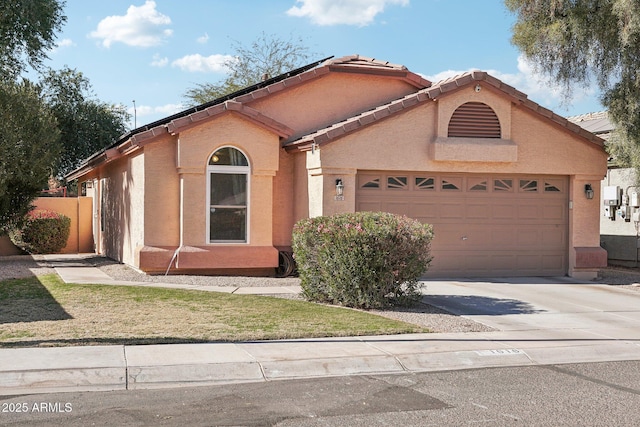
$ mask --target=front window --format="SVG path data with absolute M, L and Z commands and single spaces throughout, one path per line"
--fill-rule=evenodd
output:
M 209 209 L 208 228 L 208 238 L 210 243 L 235 242 L 247 243 L 248 179 L 250 169 L 246 156 L 237 149 L 230 147 L 224 147 L 213 153 L 209 160 L 208 167 L 208 205 Z

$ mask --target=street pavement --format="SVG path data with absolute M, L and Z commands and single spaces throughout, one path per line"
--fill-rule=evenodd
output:
M 122 345 L 75 347 L 0 349 L 0 395 L 87 391 L 128 390 L 272 381 L 276 380 L 374 374 L 415 373 L 490 367 L 531 366 L 594 362 L 640 360 L 640 293 L 611 286 L 578 281 L 568 278 L 475 279 L 427 280 L 424 301 L 454 313 L 495 328 L 493 332 L 443 333 L 226 343 L 184 344 L 136 346 Z M 68 262 L 56 264 L 56 272 L 68 283 L 125 284 L 112 279 L 101 271 L 68 257 Z M 297 293 L 298 287 L 250 288 L 210 288 L 214 291 L 269 294 Z M 131 285 L 176 287 L 190 289 L 194 286 L 142 282 Z

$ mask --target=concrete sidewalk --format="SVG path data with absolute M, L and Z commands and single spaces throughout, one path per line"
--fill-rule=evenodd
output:
M 247 287 L 227 286 L 209 286 L 154 282 L 119 281 L 112 278 L 101 270 L 83 261 L 81 256 L 75 255 L 55 255 L 53 256 L 43 256 L 43 259 L 52 261 L 56 272 L 65 283 L 88 284 L 101 284 L 127 286 L 136 286 L 169 288 L 206 291 L 243 294 L 257 294 L 261 295 L 280 294 L 297 294 L 301 291 L 300 286 L 259 287 L 245 286 Z
M 524 278 L 512 281 L 428 281 L 426 298 L 429 302 L 499 329 L 493 332 L 383 336 L 288 340 L 260 342 L 127 346 L 120 345 L 80 347 L 0 349 L 0 395 L 28 394 L 67 391 L 113 390 L 206 385 L 329 376 L 418 372 L 473 368 L 629 360 L 640 360 L 640 292 L 609 289 L 604 285 L 582 284 L 563 278 L 557 280 Z M 55 267 L 65 281 L 80 283 L 103 283 L 122 284 L 107 277 L 98 269 L 79 264 Z M 156 286 L 160 284 L 143 282 L 139 286 Z M 264 287 L 255 293 L 266 293 Z M 275 293 L 284 293 L 278 287 Z

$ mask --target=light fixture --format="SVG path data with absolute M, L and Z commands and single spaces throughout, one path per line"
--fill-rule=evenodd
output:
M 212 157 L 212 161 L 215 163 L 217 163 L 219 160 L 219 158 L 215 153 Z
M 585 194 L 587 199 L 593 199 L 594 195 L 594 191 L 591 185 L 592 184 L 585 184 Z
M 336 196 L 341 196 L 343 195 L 344 185 L 342 179 L 336 179 Z
M 481 91 L 481 87 L 480 84 L 476 84 L 475 88 L 475 92 L 479 92 Z

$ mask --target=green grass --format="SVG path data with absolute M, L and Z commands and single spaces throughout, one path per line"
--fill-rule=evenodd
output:
M 391 334 L 429 332 L 425 328 L 360 311 L 295 300 L 249 295 L 237 295 L 213 292 L 145 287 L 65 284 L 56 274 L 24 279 L 0 281 L 0 347 L 114 344 L 134 344 L 236 341 Z

